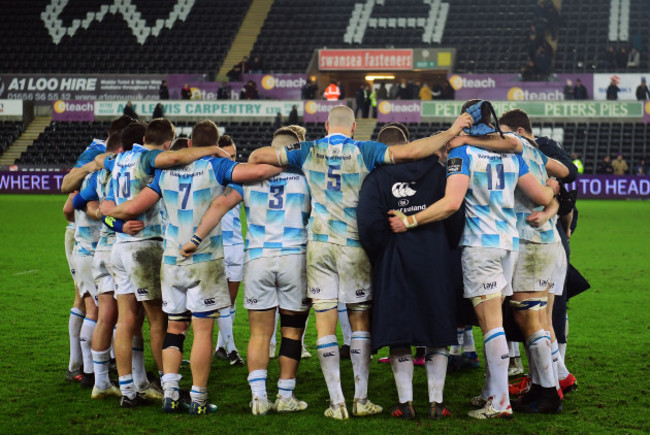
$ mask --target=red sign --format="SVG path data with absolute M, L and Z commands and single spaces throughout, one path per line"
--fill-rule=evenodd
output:
M 413 70 L 413 53 L 412 49 L 344 49 L 337 50 L 324 49 L 319 51 L 319 70 L 352 70 L 375 71 L 390 70 L 388 71 L 403 70 Z

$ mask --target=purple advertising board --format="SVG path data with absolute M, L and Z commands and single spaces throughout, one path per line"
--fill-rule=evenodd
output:
M 384 100 L 378 102 L 377 122 L 421 122 L 421 104 L 419 100 Z
M 256 83 L 258 92 L 261 99 L 286 100 L 295 100 L 302 99 L 301 92 L 303 87 L 307 82 L 307 74 L 243 74 L 242 81 L 247 82 L 251 80 Z
M 84 100 L 75 100 L 69 101 L 57 100 L 52 105 L 52 117 L 53 121 L 94 121 L 94 101 Z
M 304 102 L 304 122 L 323 122 L 327 121 L 328 115 L 331 108 L 346 103 L 343 101 L 311 100 L 308 100 Z
M 650 101 L 645 101 L 644 103 L 643 118 L 643 122 L 646 123 L 650 123 Z
M 609 175 L 580 175 L 578 179 L 573 183 L 566 185 L 567 190 L 578 189 L 578 199 L 650 199 L 650 177 L 626 175 L 621 176 Z
M 526 101 L 553 101 L 564 100 L 564 87 L 570 82 L 575 87 L 576 80 L 580 79 L 588 93 L 588 98 L 592 98 L 591 92 L 593 88 L 593 74 L 558 74 L 548 81 L 524 81 L 516 74 L 454 74 L 447 77 L 455 93 L 455 100 L 483 99 L 491 100 Z
M 60 194 L 62 180 L 67 172 L 63 171 L 50 172 L 42 171 L 0 171 L 0 193 L 19 193 Z

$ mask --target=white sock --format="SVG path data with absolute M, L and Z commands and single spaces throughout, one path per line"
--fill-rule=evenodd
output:
M 208 397 L 207 391 L 207 387 L 200 387 L 193 385 L 190 391 L 190 393 L 191 401 L 199 403 L 200 405 L 204 405 L 207 401 Z
M 218 347 L 223 347 L 226 351 L 227 355 L 233 350 L 237 350 L 231 348 L 232 336 L 233 331 L 232 322 L 232 318 L 230 312 L 230 307 L 226 307 L 220 310 L 220 316 L 217 320 L 219 331 L 220 338 L 219 340 Z
M 433 347 L 427 347 L 426 352 L 426 364 L 425 362 L 427 377 L 429 402 L 442 403 L 447 370 L 448 359 L 448 355 L 444 347 L 435 348 Z
M 350 357 L 353 368 L 355 383 L 355 399 L 366 399 L 367 397 L 369 370 L 371 351 L 371 333 L 368 331 L 354 331 L 351 336 L 350 353 Z
M 568 376 L 570 372 L 568 370 L 566 366 L 559 350 L 559 345 L 557 341 L 556 341 L 551 344 L 551 348 L 553 359 L 553 364 L 557 371 L 557 377 L 558 381 L 564 379 Z
M 558 343 L 558 347 L 563 361 L 565 361 L 566 357 L 566 353 L 567 343 Z
M 135 335 L 132 340 L 132 371 L 133 381 L 137 391 L 142 391 L 149 387 L 149 382 L 146 374 L 146 370 L 144 360 L 144 340 L 142 335 Z
M 173 400 L 179 400 L 180 394 L 179 382 L 183 376 L 177 373 L 167 373 L 162 376 L 161 381 L 165 398 L 170 398 Z
M 490 387 L 491 377 L 489 364 L 486 363 L 485 366 L 484 386 L 480 394 L 480 397 L 487 400 L 491 396 L 490 391 Z M 485 343 L 483 343 L 483 354 L 487 361 L 487 354 L 486 350 Z
M 83 372 L 87 374 L 93 373 L 94 368 L 93 363 L 91 348 L 92 335 L 96 325 L 96 321 L 88 318 L 84 318 L 82 326 L 80 332 L 79 338 L 83 360 Z
M 110 353 L 109 349 L 105 349 L 107 350 L 99 351 L 91 350 L 94 368 L 95 378 L 95 386 L 101 390 L 105 390 L 109 388 L 110 384 L 109 373 L 110 357 Z
M 136 395 L 136 390 L 132 375 L 128 374 L 129 375 L 119 376 L 119 384 L 122 395 L 127 397 L 130 399 L 135 399 Z
M 465 328 L 463 334 L 462 352 L 476 352 L 475 343 L 473 333 L 473 329 L 470 325 L 469 327 Z
M 391 349 L 390 354 L 390 361 L 395 381 L 399 400 L 400 403 L 413 402 L 413 385 L 412 385 L 414 366 L 410 347 L 404 349 Z
M 340 379 L 340 357 L 337 339 L 336 335 L 328 335 L 317 340 L 317 349 L 321 367 L 326 383 L 332 404 L 343 403 L 345 400 L 342 391 Z
M 234 303 L 230 308 L 230 314 L 233 325 L 234 325 L 235 318 L 236 312 L 236 306 Z
M 520 357 L 520 343 L 518 342 L 510 341 L 508 342 L 509 350 L 509 354 L 510 358 Z
M 530 350 L 527 343 L 524 343 L 524 348 L 526 356 L 528 363 L 528 377 L 530 377 L 532 383 L 540 385 L 540 380 L 538 376 L 538 372 L 535 366 L 536 362 L 534 358 L 532 358 Z
M 545 388 L 551 388 L 555 386 L 554 375 L 552 367 L 551 348 L 551 344 L 545 330 L 542 329 L 529 336 L 526 340 L 530 355 L 530 361 L 534 361 L 534 367 L 537 374 L 538 384 Z
M 84 312 L 77 308 L 73 307 L 70 312 L 69 322 L 68 329 L 69 327 L 70 354 L 68 370 L 71 371 L 75 371 L 82 368 L 83 360 L 80 342 L 80 332 L 85 316 Z
M 338 306 L 338 318 L 341 330 L 344 345 L 348 345 L 351 346 L 351 340 L 352 332 L 347 311 L 347 307 L 345 303 L 339 301 Z
M 457 337 L 458 344 L 456 345 L 451 345 L 449 349 L 449 354 L 455 356 L 460 356 L 462 352 L 462 348 L 464 341 L 464 327 L 457 327 L 456 333 Z
M 278 393 L 282 398 L 289 399 L 293 396 L 293 392 L 295 388 L 296 384 L 296 379 L 295 378 L 291 379 L 278 379 Z
M 250 386 L 253 398 L 256 396 L 262 399 L 267 397 L 266 382 L 267 374 L 267 370 L 255 370 L 250 372 L 248 376 L 248 382 Z
M 114 343 L 116 327 L 114 327 L 112 334 L 111 344 L 109 350 L 110 348 L 110 357 L 111 359 L 115 359 L 114 347 Z
M 493 398 L 493 405 L 496 410 L 504 410 L 510 405 L 508 387 L 508 366 L 509 362 L 508 347 L 503 327 L 498 327 L 486 332 L 484 340 L 487 364 L 490 366 L 490 383 L 489 387 L 490 393 Z

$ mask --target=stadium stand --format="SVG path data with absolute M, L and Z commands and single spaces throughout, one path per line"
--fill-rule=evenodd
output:
M 6 151 L 20 135 L 24 130 L 24 125 L 22 121 L 5 121 L 0 123 L 0 155 Z
M 0 37 L 3 41 L 0 51 L 0 72 L 45 73 L 87 73 L 100 71 L 104 73 L 193 73 L 198 72 L 216 74 L 249 7 L 251 0 L 220 0 L 216 8 L 211 0 L 160 0 L 155 2 L 127 0 L 110 5 L 102 0 L 75 0 L 51 2 L 46 9 L 45 2 L 27 2 L 19 0 L 3 1 L 3 24 L 0 28 Z

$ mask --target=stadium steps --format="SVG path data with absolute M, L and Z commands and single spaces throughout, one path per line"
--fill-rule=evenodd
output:
M 364 141 L 371 140 L 371 138 L 378 120 L 374 119 L 358 118 L 356 121 L 357 125 L 354 136 L 355 136 L 355 139 Z
M 21 155 L 38 137 L 51 124 L 51 117 L 35 117 L 33 120 L 21 135 L 5 152 L 0 159 L 0 166 L 9 165 L 13 165 L 16 159 L 18 159 Z
M 233 66 L 240 62 L 244 56 L 248 56 L 251 52 L 273 3 L 273 0 L 253 0 L 253 1 L 247 13 L 218 74 L 218 80 L 221 81 L 227 80 L 227 72 L 231 70 Z

